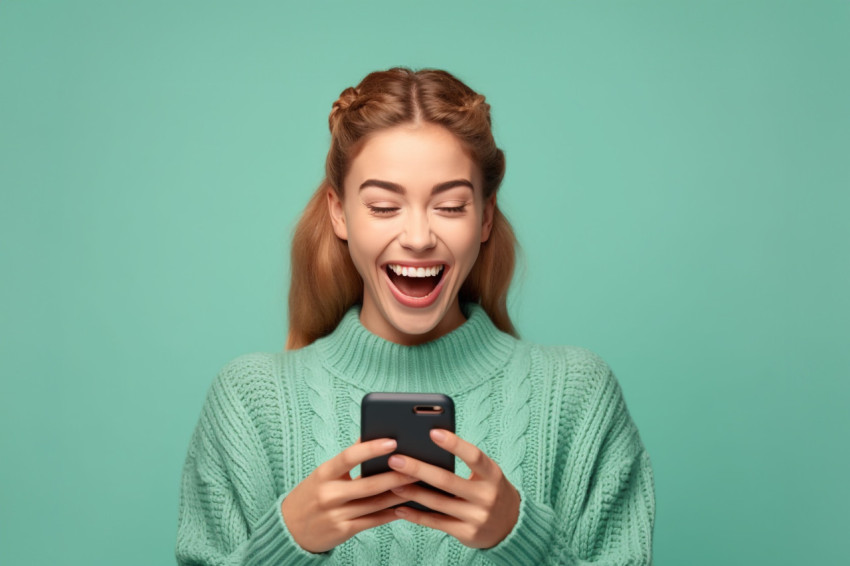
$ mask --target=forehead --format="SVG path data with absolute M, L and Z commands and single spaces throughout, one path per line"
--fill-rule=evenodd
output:
M 346 193 L 350 187 L 356 189 L 365 179 L 377 179 L 393 182 L 410 189 L 424 187 L 429 190 L 433 185 L 453 179 L 468 179 L 476 188 L 476 193 L 480 191 L 480 173 L 470 154 L 457 137 L 444 127 L 427 122 L 416 125 L 402 125 L 378 131 L 370 136 L 352 159 L 345 180 Z

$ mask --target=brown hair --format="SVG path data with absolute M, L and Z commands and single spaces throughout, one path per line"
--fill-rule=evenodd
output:
M 444 70 L 424 69 L 415 72 L 407 68 L 396 67 L 388 70 L 369 73 L 356 88 L 346 88 L 334 103 L 329 118 L 331 142 L 325 165 L 325 177 L 309 202 L 295 229 L 292 242 L 287 349 L 300 348 L 333 331 L 349 308 L 363 298 L 363 282 L 350 257 L 346 242 L 338 238 L 332 228 L 327 198 L 329 188 L 343 199 L 343 181 L 352 157 L 373 132 L 407 123 L 429 122 L 443 126 L 455 135 L 469 151 L 482 172 L 484 201 L 495 194 L 504 176 L 505 164 L 504 153 L 496 146 L 491 130 L 490 107 L 485 98 Z M 508 221 L 496 206 L 490 236 L 482 246 L 475 264 L 459 292 L 461 302 L 478 302 L 498 328 L 515 336 L 516 332 L 507 312 L 506 300 L 514 269 L 516 238 Z

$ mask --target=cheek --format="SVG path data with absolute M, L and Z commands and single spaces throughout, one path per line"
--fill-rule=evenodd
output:
M 383 251 L 392 237 L 391 227 L 386 224 L 372 222 L 370 218 L 355 218 L 349 224 L 349 252 L 358 270 L 363 276 L 363 271 L 374 266 L 378 257 Z
M 478 254 L 480 247 L 481 229 L 477 221 L 473 220 L 469 222 L 452 224 L 443 231 L 443 238 L 446 243 L 458 260 L 467 260 L 474 261 Z

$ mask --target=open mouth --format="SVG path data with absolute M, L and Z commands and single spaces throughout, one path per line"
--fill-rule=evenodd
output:
M 403 294 L 409 297 L 418 298 L 422 298 L 427 296 L 435 290 L 439 284 L 445 271 L 444 265 L 437 265 L 426 267 L 409 267 L 397 264 L 388 264 L 385 268 L 388 276 L 393 285 Z

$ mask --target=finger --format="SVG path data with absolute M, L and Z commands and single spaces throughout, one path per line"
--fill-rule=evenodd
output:
M 352 520 L 349 524 L 354 534 L 361 532 L 361 531 L 376 527 L 399 519 L 392 509 L 387 509 L 385 510 Z
M 368 498 L 354 500 L 345 505 L 342 509 L 343 518 L 346 520 L 351 520 L 383 510 L 388 509 L 400 504 L 405 503 L 407 499 L 392 492 L 388 491 L 379 495 Z
M 406 456 L 394 454 L 388 463 L 392 469 L 417 478 L 432 486 L 478 505 L 486 505 L 486 498 L 479 493 L 481 487 L 475 485 L 471 480 L 463 478 L 443 468 Z M 401 466 L 396 464 L 397 459 L 402 462 Z
M 453 454 L 465 462 L 473 474 L 484 479 L 493 479 L 496 475 L 494 472 L 499 469 L 497 464 L 475 445 L 464 440 L 450 431 L 443 429 L 432 429 L 430 435 L 432 440 L 441 448 Z M 446 435 L 442 440 L 437 438 L 436 431 L 442 432 Z
M 317 467 L 316 472 L 320 480 L 336 479 L 347 475 L 350 479 L 350 471 L 355 467 L 365 461 L 392 452 L 396 447 L 396 441 L 388 438 L 381 438 L 361 443 L 353 444 L 332 458 Z
M 418 481 L 417 479 L 395 471 L 391 471 L 365 478 L 361 478 L 356 481 L 349 479 L 331 479 L 326 482 L 320 504 L 328 508 L 337 508 L 345 506 L 351 502 L 372 497 L 389 492 L 393 488 Z
M 471 524 L 479 524 L 486 520 L 486 510 L 460 498 L 449 497 L 427 488 L 416 485 L 408 485 L 391 489 L 392 493 L 407 500 L 419 503 L 433 510 Z
M 420 480 L 412 476 L 391 470 L 392 471 L 382 473 L 364 478 L 360 478 L 355 482 L 349 484 L 346 489 L 353 496 L 349 499 L 359 499 L 374 496 L 389 491 L 394 488 L 401 486 L 408 485 Z

